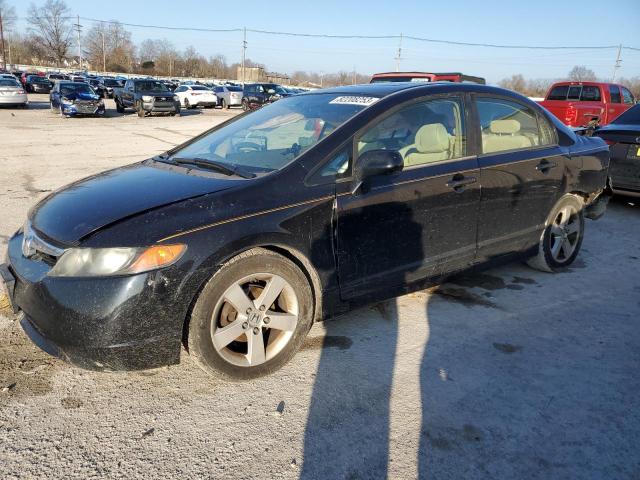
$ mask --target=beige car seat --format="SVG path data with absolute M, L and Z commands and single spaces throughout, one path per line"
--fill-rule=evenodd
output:
M 509 119 L 504 120 L 495 120 L 490 123 L 489 134 L 483 134 L 482 138 L 483 142 L 483 152 L 487 153 L 510 150 L 524 148 L 532 146 L 532 142 L 530 138 L 520 133 L 521 125 L 517 120 Z
M 403 157 L 405 166 L 417 165 L 450 159 L 453 142 L 444 125 L 440 123 L 438 123 L 424 125 L 417 131 L 414 144 L 403 148 L 399 152 Z

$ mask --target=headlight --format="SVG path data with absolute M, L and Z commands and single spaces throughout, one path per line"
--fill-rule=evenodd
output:
M 146 95 L 142 96 L 142 101 L 145 102 L 153 102 L 154 98 L 153 96 L 149 96 Z
M 63 98 L 62 100 L 62 104 L 67 105 L 73 105 L 75 101 L 66 99 Z
M 173 101 L 175 102 L 179 102 L 180 100 L 178 96 L 176 95 L 173 96 Z
M 186 245 L 180 244 L 173 245 L 158 245 L 150 247 L 134 248 L 72 248 L 65 251 L 47 275 L 56 277 L 81 277 L 104 276 L 135 274 L 167 266 L 177 261 L 186 250 Z

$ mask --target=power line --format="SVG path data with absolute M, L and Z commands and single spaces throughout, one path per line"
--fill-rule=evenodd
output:
M 452 45 L 507 49 L 526 49 L 549 50 L 584 50 L 617 49 L 620 45 L 602 45 L 580 46 L 552 45 L 548 46 L 538 45 L 525 45 L 521 44 L 515 45 L 484 43 L 463 42 L 422 37 L 401 34 L 397 35 L 362 35 L 350 34 L 346 35 L 328 34 L 321 34 L 277 31 L 246 28 L 246 32 L 269 35 L 314 38 L 337 39 L 407 39 L 422 42 Z M 140 28 L 160 29 L 178 31 L 191 31 L 217 33 L 244 32 L 245 28 L 216 29 L 208 28 L 186 27 L 180 27 L 145 24 L 136 24 L 117 21 L 107 21 L 86 17 L 79 17 L 85 21 L 115 23 L 125 26 Z M 622 48 L 631 50 L 640 51 L 640 48 L 622 46 Z

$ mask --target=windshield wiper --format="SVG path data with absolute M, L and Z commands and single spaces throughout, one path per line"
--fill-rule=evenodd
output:
M 244 172 L 229 166 L 223 163 L 203 158 L 172 158 L 173 161 L 178 164 L 194 165 L 203 168 L 214 170 L 229 176 L 238 176 L 247 179 L 254 178 L 255 174 Z

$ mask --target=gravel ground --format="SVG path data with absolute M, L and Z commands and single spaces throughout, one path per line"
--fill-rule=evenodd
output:
M 184 353 L 181 365 L 139 373 L 94 373 L 71 367 L 40 352 L 23 334 L 14 315 L 0 313 L 0 478 L 193 478 L 258 479 L 477 478 L 640 479 L 640 242 L 640 208 L 631 199 L 616 199 L 600 222 L 589 221 L 581 255 L 569 271 L 554 275 L 533 271 L 518 263 L 456 278 L 443 286 L 404 296 L 313 327 L 302 351 L 280 372 L 259 380 L 236 384 L 208 377 Z M 120 116 L 112 108 L 107 119 L 63 119 L 50 113 L 44 96 L 33 95 L 29 111 L 1 109 L 0 246 L 4 251 L 9 236 L 21 225 L 29 208 L 48 191 L 82 177 L 157 154 L 235 113 L 217 110 L 191 111 L 180 118 Z

